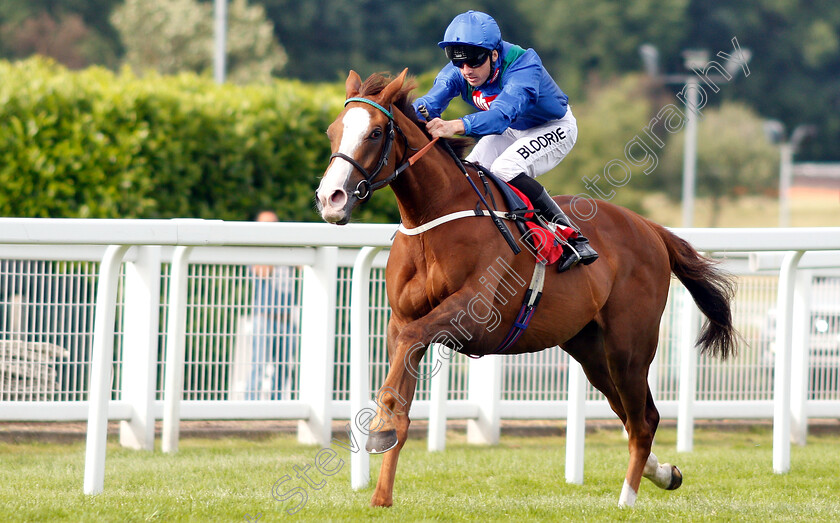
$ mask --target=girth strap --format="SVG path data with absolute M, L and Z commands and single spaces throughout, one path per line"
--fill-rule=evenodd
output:
M 544 284 L 546 267 L 544 263 L 537 262 L 535 268 L 529 287 L 525 295 L 522 306 L 510 330 L 502 342 L 493 352 L 496 354 L 502 353 L 518 341 L 518 340 L 527 328 L 529 324 L 541 297 Z

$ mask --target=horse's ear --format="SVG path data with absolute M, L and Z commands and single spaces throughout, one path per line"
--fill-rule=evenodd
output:
M 403 85 L 409 68 L 405 68 L 400 75 L 388 84 L 383 90 L 380 95 L 380 100 L 383 102 L 390 103 L 395 95 L 399 92 Z
M 346 97 L 349 98 L 357 96 L 361 87 L 361 79 L 359 75 L 354 70 L 350 70 L 345 84 L 346 90 Z

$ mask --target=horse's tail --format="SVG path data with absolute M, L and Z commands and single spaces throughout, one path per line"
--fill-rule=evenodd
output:
M 730 302 L 735 293 L 735 283 L 731 275 L 720 271 L 716 266 L 716 262 L 699 254 L 688 242 L 675 235 L 663 227 L 654 224 L 668 251 L 672 271 L 689 292 L 699 308 L 707 318 L 696 343 L 702 353 L 709 353 L 714 356 L 719 356 L 723 359 L 735 354 L 737 333 L 733 327 Z

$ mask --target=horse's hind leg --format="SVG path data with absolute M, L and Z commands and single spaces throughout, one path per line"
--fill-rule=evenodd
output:
M 630 460 L 619 500 L 619 506 L 629 507 L 634 505 L 642 478 L 644 474 L 654 477 L 659 473 L 659 466 L 655 456 L 651 459 L 651 447 L 659 421 L 659 414 L 654 404 L 647 382 L 648 369 L 656 349 L 658 334 L 658 325 L 646 329 L 637 323 L 629 322 L 622 322 L 628 328 L 608 328 L 605 343 L 605 348 L 611 375 L 626 416 L 625 427 L 628 431 Z M 668 481 L 669 487 L 674 480 L 674 487 L 679 486 L 673 478 Z M 675 467 L 670 473 L 674 476 Z
M 674 490 L 681 486 L 682 480 L 682 475 L 679 469 L 675 466 L 668 463 L 659 464 L 658 459 L 654 453 L 650 451 L 643 472 L 643 477 L 647 478 L 660 488 L 668 490 Z M 656 410 L 652 395 L 648 387 L 647 402 L 647 410 Z
M 603 331 L 597 322 L 593 320 L 573 338 L 569 340 L 563 345 L 563 349 L 579 362 L 589 382 L 605 396 L 612 409 L 623 423 L 626 423 L 626 415 L 619 396 L 611 377 L 605 353 Z
M 623 507 L 633 505 L 642 477 L 646 477 L 659 487 L 672 490 L 680 486 L 683 477 L 677 467 L 667 464 L 659 464 L 655 455 L 650 452 L 650 444 L 658 424 L 659 416 L 646 380 L 649 361 L 644 357 L 640 360 L 638 355 L 616 360 L 622 353 L 616 346 L 606 343 L 604 332 L 595 320 L 564 345 L 564 349 L 580 363 L 590 382 L 605 395 L 611 407 L 632 436 L 630 441 L 631 461 L 620 503 Z M 639 367 L 639 362 L 645 362 L 642 369 L 631 372 L 625 371 L 617 372 L 614 368 L 621 365 L 619 361 L 631 368 Z M 643 396 L 636 397 L 632 389 L 642 389 Z M 627 379 L 628 373 L 643 379 Z M 612 375 L 625 377 L 616 383 Z M 634 455 L 636 463 L 634 468 Z

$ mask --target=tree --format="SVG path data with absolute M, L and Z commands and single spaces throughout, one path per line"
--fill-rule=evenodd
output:
M 539 52 L 543 62 L 562 88 L 575 99 L 587 95 L 584 89 L 593 74 L 605 78 L 621 73 L 641 70 L 638 49 L 642 43 L 651 42 L 664 49 L 672 49 L 684 35 L 690 22 L 687 16 L 688 0 L 636 0 L 629 2 L 618 0 L 569 0 L 562 2 L 547 0 L 533 0 L 522 7 L 523 15 L 527 16 L 534 29 L 531 45 Z
M 627 75 L 601 86 L 592 85 L 588 99 L 573 105 L 573 112 L 578 124 L 578 137 L 575 145 L 569 154 L 557 167 L 540 178 L 551 194 L 573 194 L 586 193 L 595 198 L 607 198 L 613 203 L 626 206 L 638 211 L 642 211 L 641 190 L 646 189 L 647 181 L 643 169 L 632 166 L 631 176 L 623 186 L 615 187 L 605 180 L 604 172 L 613 161 L 625 161 L 625 148 L 643 129 L 649 120 L 651 105 L 647 96 L 647 84 L 645 79 L 638 75 Z M 587 178 L 591 180 L 601 189 L 602 196 L 587 187 Z
M 518 42 L 529 35 L 531 27 L 529 21 L 521 15 L 519 5 L 505 0 L 476 0 L 468 6 L 456 2 L 437 0 L 422 2 L 395 2 L 384 0 L 314 0 L 303 2 L 296 0 L 262 0 L 269 17 L 275 22 L 276 35 L 292 59 L 282 75 L 310 81 L 343 81 L 349 69 L 354 69 L 364 77 L 371 73 L 384 71 L 397 73 L 407 66 L 413 75 L 435 70 L 446 64 L 446 58 L 436 44 L 442 37 L 447 26 L 454 16 L 468 9 L 488 12 L 498 20 L 505 38 L 513 42 Z
M 748 2 L 718 2 L 710 0 L 692 0 L 688 14 L 691 22 L 678 45 L 670 50 L 673 62 L 680 63 L 679 50 L 688 47 L 731 50 L 730 40 L 735 36 L 742 46 L 751 48 L 750 76 L 738 82 L 725 92 L 726 98 L 744 100 L 765 117 L 782 121 L 789 130 L 801 124 L 817 125 L 817 135 L 804 144 L 797 158 L 809 161 L 840 161 L 840 87 L 840 2 L 801 0 L 755 0 Z
M 186 70 L 201 73 L 211 69 L 213 62 L 213 5 L 199 3 L 195 0 L 171 0 L 164 2 L 153 0 L 128 0 L 112 14 L 112 22 L 119 32 L 126 51 L 125 62 L 140 71 L 151 69 L 163 74 L 170 74 Z M 265 82 L 287 62 L 286 54 L 273 37 L 273 24 L 265 19 L 265 10 L 260 6 L 249 6 L 246 0 L 234 0 L 229 4 L 227 45 L 228 77 L 235 82 Z
M 713 211 L 710 226 L 718 226 L 717 217 L 724 202 L 750 194 L 759 195 L 771 192 L 777 187 L 779 150 L 769 142 L 764 130 L 762 118 L 746 105 L 735 102 L 724 102 L 720 107 L 703 110 L 698 127 L 696 193 L 699 197 L 711 198 Z M 661 166 L 652 177 L 652 182 L 676 202 L 681 197 L 684 132 L 673 136 L 667 144 Z
M 36 54 L 50 57 L 69 67 L 77 69 L 93 64 L 115 65 L 118 51 L 114 33 L 107 21 L 107 16 L 115 0 L 67 0 L 59 3 L 52 0 L 4 0 L 0 5 L 0 56 L 23 58 Z
M 51 15 L 44 11 L 37 15 L 26 19 L 18 26 L 6 26 L 3 30 L 3 39 L 16 55 L 21 57 L 36 54 L 54 58 L 69 67 L 78 69 L 88 64 L 83 52 L 82 45 L 89 32 L 81 18 L 77 15 L 68 15 L 59 20 L 54 19 Z

